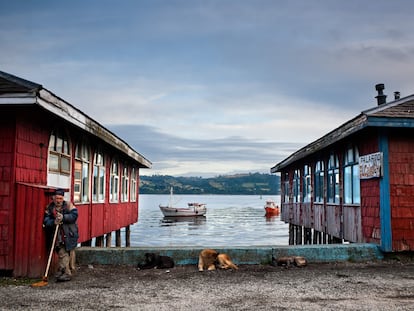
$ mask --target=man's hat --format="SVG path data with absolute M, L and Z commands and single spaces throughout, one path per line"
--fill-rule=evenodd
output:
M 59 189 L 56 189 L 54 194 L 57 195 L 65 196 L 64 195 L 65 191 L 63 189 L 57 188 Z

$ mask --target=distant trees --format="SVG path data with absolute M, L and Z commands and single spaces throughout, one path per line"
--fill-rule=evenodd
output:
M 247 195 L 251 194 L 260 195 L 273 195 L 280 194 L 280 177 L 275 175 L 256 173 L 251 173 L 247 174 L 223 175 L 211 178 L 193 177 L 176 177 L 164 175 L 140 176 L 140 194 L 168 194 L 172 186 L 175 194 L 239 194 Z

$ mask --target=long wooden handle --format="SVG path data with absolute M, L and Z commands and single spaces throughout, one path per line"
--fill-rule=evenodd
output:
M 57 237 L 59 226 L 59 224 L 57 224 L 55 230 L 53 239 L 50 252 L 46 269 L 45 273 L 44 278 L 47 278 L 51 262 L 52 256 L 53 256 L 53 252 L 54 250 Z

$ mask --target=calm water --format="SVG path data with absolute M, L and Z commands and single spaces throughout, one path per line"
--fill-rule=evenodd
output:
M 280 196 L 265 197 L 246 195 L 174 195 L 173 203 L 177 206 L 187 206 L 187 202 L 198 202 L 207 204 L 207 213 L 205 217 L 186 218 L 178 219 L 164 217 L 158 206 L 160 203 L 167 204 L 169 200 L 169 195 L 140 195 L 139 222 L 131 226 L 131 246 L 151 247 L 156 246 L 198 246 L 203 247 L 226 246 L 251 246 L 274 245 L 288 245 L 288 225 L 281 221 L 279 217 L 266 218 L 264 208 L 265 200 L 271 198 L 280 205 Z

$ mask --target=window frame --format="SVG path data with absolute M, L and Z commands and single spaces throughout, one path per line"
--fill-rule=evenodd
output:
M 91 152 L 89 146 L 84 142 L 79 142 L 76 147 L 75 151 L 74 184 L 74 203 L 90 203 L 91 173 L 90 169 L 91 165 Z
M 360 189 L 359 166 L 359 152 L 357 146 L 349 146 L 344 155 L 344 159 L 343 172 L 344 176 L 343 177 L 344 204 L 360 204 L 361 199 L 360 196 Z
M 312 168 L 310 165 L 306 164 L 305 164 L 303 168 L 302 187 L 303 191 L 302 202 L 305 203 L 309 203 L 311 202 L 312 190 L 311 178 L 312 176 Z
M 101 150 L 97 150 L 94 154 L 93 163 L 93 170 L 92 177 L 93 175 L 92 190 L 92 203 L 101 203 L 105 202 L 105 193 L 106 177 L 105 156 Z
M 289 203 L 290 201 L 290 185 L 289 174 L 287 171 L 284 175 L 283 188 L 284 201 L 285 203 Z
M 69 176 L 71 171 L 71 157 L 70 142 L 68 137 L 64 131 L 60 130 L 53 130 L 50 135 L 49 139 L 48 154 L 49 157 L 48 162 L 48 171 L 51 172 Z M 66 163 L 66 165 L 63 164 Z
M 129 200 L 129 179 L 130 181 L 129 173 L 129 169 L 128 165 L 125 164 L 122 169 L 121 176 L 121 202 L 128 202 Z
M 109 198 L 109 202 L 112 203 L 118 203 L 119 201 L 119 187 L 120 183 L 119 172 L 119 161 L 116 159 L 114 159 L 111 164 L 110 175 L 110 183 Z
M 324 181 L 325 176 L 324 161 L 322 160 L 318 160 L 315 165 L 314 176 L 314 202 L 317 203 L 323 203 L 324 201 L 324 189 L 325 179 Z
M 135 167 L 132 167 L 131 170 L 130 174 L 131 178 L 130 187 L 130 202 L 136 202 L 137 200 L 137 171 Z
M 294 172 L 292 189 L 293 191 L 293 201 L 294 203 L 298 203 L 301 202 L 300 188 L 301 182 L 301 173 L 300 169 L 296 169 Z
M 334 154 L 331 154 L 329 158 L 327 170 L 327 203 L 334 204 L 339 204 L 340 202 L 340 191 L 339 187 L 340 183 L 339 168 L 340 168 L 338 155 Z

